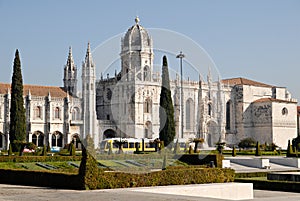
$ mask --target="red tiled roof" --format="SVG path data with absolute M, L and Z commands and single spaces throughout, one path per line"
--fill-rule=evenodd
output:
M 271 85 L 266 84 L 259 82 L 255 81 L 244 78 L 238 77 L 240 78 L 233 78 L 227 79 L 223 79 L 222 82 L 224 85 L 228 85 L 232 86 L 237 85 L 249 85 L 263 87 L 274 87 Z
M 51 97 L 60 97 L 62 98 L 67 96 L 67 94 L 63 89 L 62 87 L 50 86 L 29 85 L 28 85 L 23 85 L 23 96 L 28 95 L 29 89 L 32 96 L 48 96 L 49 92 L 50 92 Z M 0 94 L 6 94 L 9 88 L 10 91 L 11 87 L 10 84 L 6 83 L 0 83 Z
M 272 98 L 260 98 L 262 99 L 255 100 L 254 103 L 265 102 L 271 102 L 286 103 L 297 103 L 297 102 L 285 100 L 278 99 Z
M 297 106 L 297 116 L 300 116 L 300 106 Z

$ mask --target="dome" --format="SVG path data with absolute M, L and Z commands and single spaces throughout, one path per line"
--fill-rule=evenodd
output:
M 151 44 L 151 39 L 146 29 L 139 24 L 139 19 L 137 16 L 135 19 L 135 25 L 134 25 L 130 28 L 129 28 L 122 41 L 122 47 L 123 51 L 125 51 L 129 49 L 132 50 L 141 50 L 150 48 Z

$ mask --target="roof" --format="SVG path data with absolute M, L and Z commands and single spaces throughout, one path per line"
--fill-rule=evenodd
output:
M 251 80 L 244 78 L 240 77 L 238 78 L 233 78 L 227 79 L 223 79 L 222 82 L 224 85 L 232 85 L 230 86 L 239 85 L 248 85 L 262 87 L 267 87 L 269 88 L 274 87 L 274 86 L 259 82 L 252 80 Z
M 30 85 L 23 85 L 23 96 L 28 95 L 29 90 L 32 96 L 48 96 L 49 92 L 50 92 L 51 97 L 60 97 L 62 98 L 67 96 L 67 94 L 63 89 L 62 87 L 52 86 L 48 86 Z M 6 83 L 0 83 L 0 94 L 6 94 L 11 88 L 10 84 Z
M 297 103 L 297 102 L 285 100 L 278 99 L 272 98 L 260 98 L 262 99 L 255 100 L 254 103 L 266 102 L 270 102 L 285 103 Z
M 137 17 L 135 20 L 135 24 L 130 28 L 129 28 L 124 37 L 123 40 L 124 47 L 131 47 L 131 49 L 134 48 L 138 48 L 139 51 L 139 48 L 147 47 L 151 46 L 150 38 L 148 33 L 146 29 L 139 24 L 139 20 Z M 136 46 L 138 47 L 135 47 Z

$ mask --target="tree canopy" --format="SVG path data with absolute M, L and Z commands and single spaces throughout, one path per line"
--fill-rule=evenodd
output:
M 171 96 L 170 86 L 169 73 L 168 68 L 167 57 L 165 56 L 163 57 L 162 74 L 162 81 L 160 99 L 159 117 L 160 119 L 160 130 L 159 137 L 161 141 L 164 141 L 164 145 L 167 146 L 172 142 L 173 142 L 175 135 L 175 128 L 174 113 L 174 109 Z

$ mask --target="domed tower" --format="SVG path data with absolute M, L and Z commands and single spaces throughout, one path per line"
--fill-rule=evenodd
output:
M 135 19 L 135 24 L 130 28 L 122 39 L 121 46 L 121 54 L 120 52 L 121 60 L 121 67 L 122 65 L 121 71 L 122 79 L 128 81 L 152 81 L 153 61 L 153 55 L 152 40 L 149 35 L 147 31 L 139 23 L 139 19 L 137 16 Z

